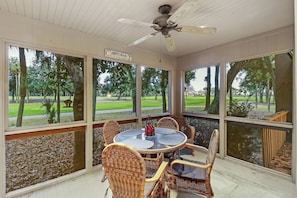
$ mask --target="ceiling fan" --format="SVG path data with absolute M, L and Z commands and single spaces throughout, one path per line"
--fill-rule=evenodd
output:
M 135 25 L 139 26 L 150 27 L 156 31 L 140 38 L 128 45 L 133 46 L 138 44 L 148 39 L 153 37 L 159 33 L 159 32 L 163 35 L 165 39 L 165 43 L 168 51 L 174 51 L 176 47 L 174 41 L 169 32 L 173 30 L 178 32 L 182 32 L 200 34 L 212 34 L 216 32 L 216 28 L 203 26 L 179 26 L 178 23 L 184 14 L 192 11 L 197 8 L 198 4 L 198 0 L 187 0 L 172 14 L 170 14 L 172 6 L 167 4 L 159 6 L 159 12 L 161 15 L 154 19 L 152 23 L 148 23 L 131 19 L 126 19 L 124 18 L 118 19 L 119 22 L 131 25 Z

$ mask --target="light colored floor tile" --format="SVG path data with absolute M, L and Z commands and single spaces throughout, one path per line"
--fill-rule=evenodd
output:
M 237 163 L 231 160 L 223 160 L 218 158 L 216 159 L 214 168 L 211 177 L 211 181 L 214 193 L 216 198 L 296 198 L 297 192 L 296 185 L 292 183 L 289 178 L 269 173 L 266 171 L 261 171 L 255 168 L 246 166 L 245 164 Z M 95 171 L 61 183 L 18 197 L 19 198 L 103 198 L 108 185 L 108 179 L 103 184 L 101 180 L 103 173 L 102 169 L 100 168 Z M 171 198 L 194 198 L 205 197 L 191 193 L 171 190 Z M 107 198 L 111 198 L 112 195 L 110 189 Z M 195 156 L 196 159 L 201 157 Z M 202 159 L 206 159 L 203 156 Z

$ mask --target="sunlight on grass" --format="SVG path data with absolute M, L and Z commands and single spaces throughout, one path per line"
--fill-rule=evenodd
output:
M 131 118 L 136 117 L 135 113 L 131 111 L 133 106 L 131 98 L 122 98 L 119 100 L 114 97 L 97 97 L 96 108 L 97 113 L 96 114 L 96 120 L 118 119 L 123 118 Z M 47 124 L 47 118 L 45 114 L 45 109 L 42 105 L 42 99 L 37 97 L 30 97 L 33 102 L 25 103 L 23 122 L 23 126 L 27 126 L 38 123 L 38 125 Z M 154 96 L 142 98 L 142 115 L 148 115 L 159 114 L 163 113 L 162 110 L 162 98 L 158 97 L 156 100 Z M 204 112 L 205 104 L 205 96 L 186 96 L 185 99 L 185 111 L 190 112 Z M 73 107 L 67 107 L 63 101 L 70 98 L 66 97 L 61 99 L 60 106 L 60 112 L 61 118 L 60 122 L 73 122 L 73 114 L 68 115 L 63 113 L 73 113 Z M 18 113 L 19 103 L 9 103 L 9 110 L 10 126 L 15 126 Z M 259 104 L 258 107 L 253 109 L 252 113 L 263 112 L 269 112 L 268 109 L 267 104 Z M 247 99 L 243 97 L 233 97 L 238 101 L 243 102 Z M 270 112 L 275 112 L 275 105 L 271 104 Z M 41 116 L 39 117 L 27 117 L 29 116 Z M 57 110 L 57 106 L 55 102 L 55 107 Z M 151 109 L 145 109 L 147 108 L 153 108 Z M 109 113 L 108 110 L 112 110 Z M 101 113 L 100 111 L 106 111 Z M 213 97 L 210 99 L 213 100 Z

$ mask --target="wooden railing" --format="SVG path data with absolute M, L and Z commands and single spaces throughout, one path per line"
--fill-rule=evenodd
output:
M 278 151 L 283 145 L 286 140 L 286 132 L 287 131 L 268 128 L 263 128 L 262 133 L 262 146 L 263 162 L 263 166 L 267 168 L 269 164 Z M 281 122 L 286 122 L 287 120 L 288 111 L 282 111 L 270 116 L 265 118 L 265 120 Z

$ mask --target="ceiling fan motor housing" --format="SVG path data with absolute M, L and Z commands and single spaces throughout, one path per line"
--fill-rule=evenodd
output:
M 154 27 L 153 28 L 157 31 L 158 31 L 162 33 L 162 35 L 168 35 L 169 31 L 170 31 L 176 28 L 177 26 L 177 24 L 168 24 L 167 19 L 172 15 L 169 15 L 169 14 L 171 10 L 171 6 L 167 4 L 166 4 L 159 7 L 159 13 L 163 14 L 154 19 L 153 24 L 159 25 Z
M 159 13 L 163 14 L 161 15 L 167 14 L 168 15 L 169 14 L 171 10 L 171 6 L 167 4 L 160 6 L 159 9 Z

